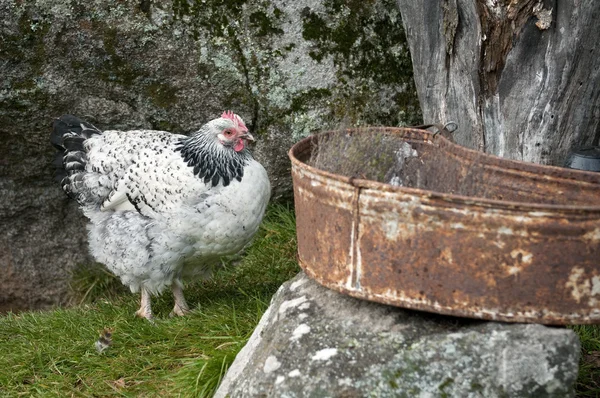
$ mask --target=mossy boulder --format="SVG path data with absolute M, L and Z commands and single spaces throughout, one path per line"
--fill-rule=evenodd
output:
M 77 263 L 89 262 L 86 245 L 85 221 L 52 179 L 52 149 L 48 141 L 52 119 L 64 113 L 76 114 L 103 129 L 153 128 L 181 133 L 190 132 L 228 108 L 241 115 L 259 141 L 254 152 L 270 173 L 276 200 L 291 197 L 287 150 L 294 141 L 317 130 L 368 124 L 393 125 L 414 123 L 420 119 L 408 53 L 399 14 L 393 0 L 344 1 L 336 0 L 290 2 L 281 0 L 184 0 L 162 1 L 139 0 L 75 2 L 64 0 L 1 1 L 0 6 L 0 74 L 0 123 L 1 139 L 0 184 L 3 200 L 0 206 L 0 268 L 0 302 L 6 307 L 42 307 L 67 301 L 69 273 Z
M 470 320 L 412 311 L 349 297 L 324 287 L 301 273 L 280 288 L 245 347 L 240 351 L 215 395 L 216 398 L 235 397 L 471 397 L 574 397 L 573 386 L 578 373 L 579 341 L 573 330 L 533 324 L 511 324 Z

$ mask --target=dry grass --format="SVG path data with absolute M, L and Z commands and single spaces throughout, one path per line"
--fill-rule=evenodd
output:
M 338 131 L 327 134 L 315 136 L 310 159 L 308 164 L 319 169 L 346 176 L 384 182 L 388 171 L 393 168 L 396 161 L 396 153 L 402 141 L 397 138 L 383 132 L 363 130 L 358 130 L 351 133 L 347 131 Z
M 371 128 L 372 129 L 343 130 L 315 136 L 312 143 L 311 154 L 308 164 L 319 169 L 347 177 L 371 180 L 398 186 L 418 187 L 420 183 L 419 178 L 424 164 L 414 145 L 391 133 Z
M 576 386 L 576 397 L 600 397 L 600 325 L 579 325 L 570 327 L 579 335 L 581 343 L 581 354 L 578 379 Z

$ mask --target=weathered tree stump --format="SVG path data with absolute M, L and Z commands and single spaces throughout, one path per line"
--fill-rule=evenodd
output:
M 527 0 L 523 1 L 469 0 L 398 0 L 412 56 L 416 84 L 425 122 L 457 122 L 461 128 L 454 134 L 457 143 L 504 157 L 544 164 L 562 165 L 568 153 L 573 147 L 592 144 L 597 145 L 600 137 L 600 31 L 597 26 L 600 15 L 600 2 L 593 0 L 570 2 Z

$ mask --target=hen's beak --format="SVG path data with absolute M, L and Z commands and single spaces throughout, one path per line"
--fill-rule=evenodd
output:
M 241 134 L 237 137 L 248 140 L 249 141 L 255 141 L 254 137 L 248 132 Z

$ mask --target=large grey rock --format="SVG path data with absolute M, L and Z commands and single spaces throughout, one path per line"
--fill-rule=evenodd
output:
M 281 287 L 247 344 L 237 356 L 217 392 L 216 397 L 508 397 L 569 397 L 574 395 L 573 386 L 578 370 L 579 342 L 574 332 L 568 329 L 531 324 L 508 324 L 467 320 L 415 312 L 355 299 L 324 288 L 301 273 Z
M 67 300 L 69 273 L 78 263 L 88 263 L 84 220 L 52 180 L 51 160 L 54 153 L 48 142 L 52 119 L 66 112 L 78 115 L 102 128 L 152 128 L 187 133 L 229 108 L 241 115 L 259 140 L 255 153 L 269 171 L 276 199 L 291 196 L 287 150 L 295 140 L 315 130 L 335 128 L 340 125 L 371 124 L 394 125 L 414 122 L 418 115 L 409 57 L 398 12 L 392 0 L 354 2 L 305 0 L 298 2 L 283 0 L 251 1 L 192 0 L 154 1 L 141 0 L 72 2 L 67 0 L 0 1 L 0 154 L 0 308 L 43 307 Z

